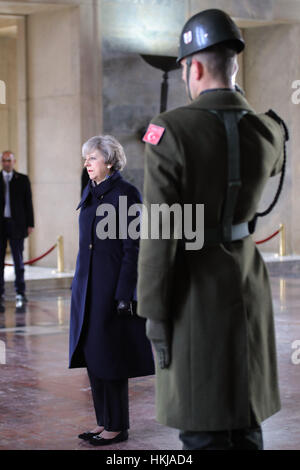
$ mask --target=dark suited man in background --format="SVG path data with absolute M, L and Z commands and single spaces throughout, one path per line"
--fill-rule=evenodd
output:
M 34 223 L 34 219 L 31 190 L 30 182 L 28 176 L 14 171 L 15 161 L 14 154 L 8 150 L 3 152 L 1 156 L 2 170 L 0 173 L 0 312 L 5 312 L 4 301 L 4 265 L 7 242 L 9 240 L 14 263 L 15 273 L 16 307 L 21 307 L 26 300 L 25 293 L 24 268 L 23 259 L 24 239 L 33 231 Z

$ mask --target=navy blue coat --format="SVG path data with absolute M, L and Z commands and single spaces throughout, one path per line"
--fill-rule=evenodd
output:
M 118 238 L 118 225 L 116 239 L 99 239 L 96 232 L 97 224 L 106 217 L 107 213 L 103 216 L 96 216 L 97 208 L 103 203 L 111 204 L 115 207 L 118 221 L 119 207 L 119 196 L 127 196 L 127 206 L 141 202 L 140 194 L 134 186 L 124 180 L 119 172 L 115 172 L 112 176 L 94 188 L 90 181 L 83 192 L 81 201 L 77 209 L 81 208 L 79 219 L 79 250 L 72 287 L 70 330 L 70 368 L 87 367 L 99 378 L 109 380 L 150 375 L 154 374 L 154 362 L 150 343 L 145 334 L 145 320 L 138 317 L 122 317 L 117 314 L 116 305 L 117 300 L 136 300 L 137 264 L 139 240 L 125 239 Z M 135 218 L 130 217 L 128 223 Z

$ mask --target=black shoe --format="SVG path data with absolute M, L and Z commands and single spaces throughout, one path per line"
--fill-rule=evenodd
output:
M 113 444 L 121 442 L 128 440 L 128 432 L 127 430 L 125 431 L 121 431 L 116 437 L 109 439 L 102 438 L 101 435 L 92 437 L 89 441 L 89 443 L 95 446 L 104 446 Z
M 85 440 L 89 440 L 95 436 L 99 435 L 101 433 L 99 432 L 95 433 L 89 432 L 85 432 L 83 433 L 78 435 L 78 438 Z

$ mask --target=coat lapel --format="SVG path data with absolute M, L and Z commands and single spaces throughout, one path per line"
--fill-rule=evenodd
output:
M 4 203 L 5 186 L 5 185 L 3 177 L 3 171 L 1 171 L 0 174 L 0 197 L 1 203 L 3 200 L 3 205 Z
M 13 188 L 16 182 L 19 177 L 18 173 L 14 171 L 13 170 L 13 175 L 10 181 L 10 194 L 14 193 L 13 192 Z

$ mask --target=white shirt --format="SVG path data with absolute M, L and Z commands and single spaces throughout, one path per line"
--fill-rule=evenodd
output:
M 5 202 L 4 213 L 4 217 L 11 217 L 10 198 L 9 189 L 7 184 L 7 175 L 8 177 L 8 181 L 10 182 L 13 176 L 13 171 L 9 172 L 6 172 L 4 169 L 3 172 L 3 178 L 5 185 Z
M 6 175 L 9 175 L 9 180 L 10 182 L 13 176 L 13 171 L 9 172 L 7 172 L 4 170 L 2 170 L 3 175 L 3 179 L 5 183 L 6 181 Z

